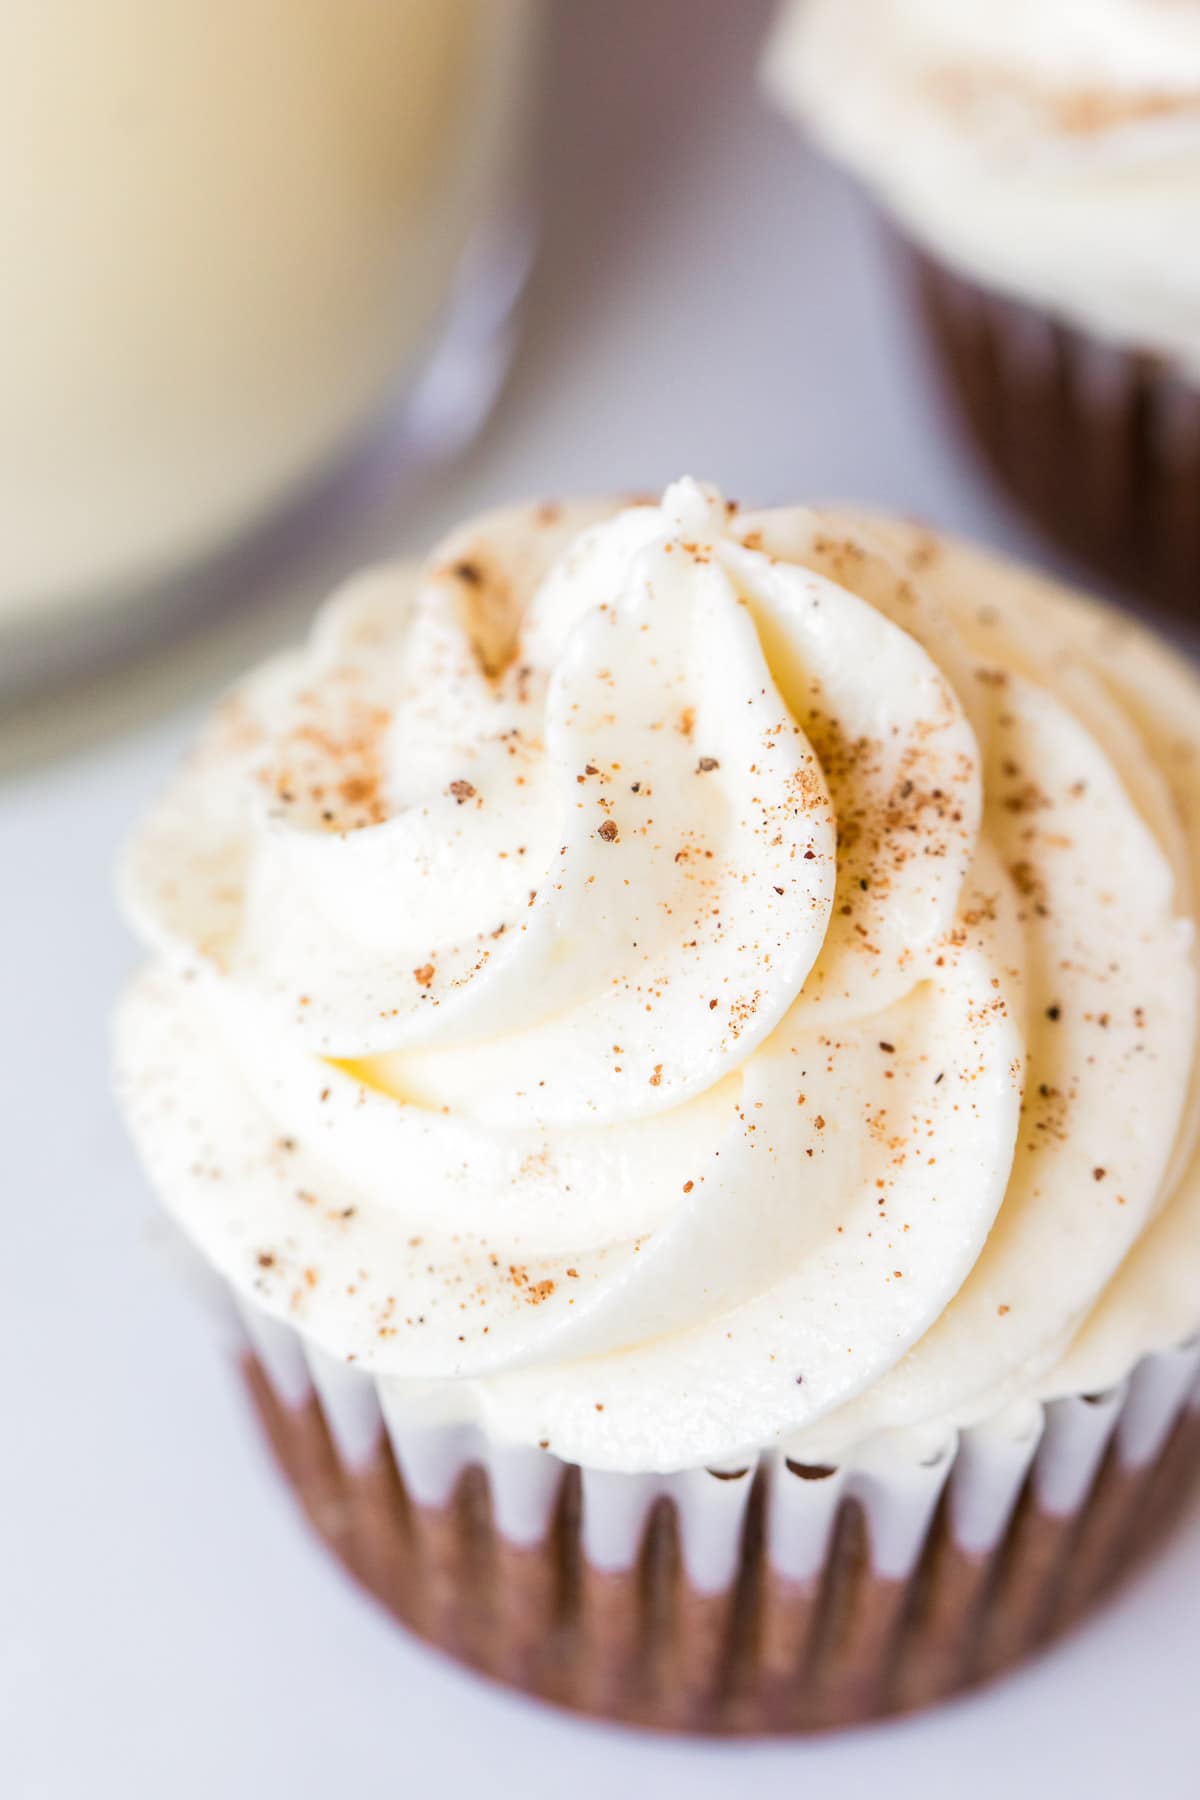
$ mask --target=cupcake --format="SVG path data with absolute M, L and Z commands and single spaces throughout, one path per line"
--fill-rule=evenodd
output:
M 1007 0 L 1005 5 L 963 4 L 961 0 L 795 0 L 782 14 L 766 58 L 767 85 L 824 149 L 860 177 L 897 228 L 922 313 L 953 395 L 988 464 L 1043 528 L 1104 572 L 1152 598 L 1195 610 L 1200 602 L 1200 66 L 1200 8 L 1174 0 Z
M 121 874 L 125 910 L 151 955 L 117 1019 L 118 1093 L 151 1184 L 244 1320 L 246 1381 L 281 1468 L 327 1545 L 402 1622 L 470 1665 L 572 1709 L 697 1733 L 816 1729 L 917 1706 L 995 1673 L 1073 1621 L 1163 1526 L 1200 1455 L 1200 1201 L 1194 888 L 1200 857 L 1200 713 L 1194 676 L 1139 628 L 982 553 L 911 526 L 854 512 L 742 511 L 688 479 L 655 503 L 523 507 L 486 516 L 445 541 L 422 568 L 384 568 L 354 581 L 322 611 L 306 646 L 267 663 L 228 696 L 181 774 L 134 837 Z

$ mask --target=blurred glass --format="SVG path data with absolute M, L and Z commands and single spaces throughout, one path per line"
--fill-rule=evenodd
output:
M 412 398 L 449 335 L 493 332 L 519 284 L 496 239 L 513 229 L 530 96 L 537 0 L 6 0 L 0 11 L 0 253 L 0 660 L 51 625 L 60 641 L 239 540 L 333 470 L 384 411 Z M 460 419 L 471 417 L 471 397 L 451 380 L 432 397 Z

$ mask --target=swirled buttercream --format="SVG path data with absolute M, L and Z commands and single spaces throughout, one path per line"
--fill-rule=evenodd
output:
M 657 505 L 526 508 L 485 517 L 452 538 L 424 565 L 363 575 L 323 610 L 306 647 L 272 661 L 235 690 L 129 849 L 121 881 L 128 914 L 153 955 L 119 1015 L 118 1087 L 151 1179 L 186 1232 L 239 1293 L 338 1357 L 477 1411 L 496 1432 L 605 1467 L 672 1469 L 808 1434 L 834 1438 L 963 1411 L 1043 1380 L 1185 1174 L 1196 1016 L 1188 839 L 1164 772 L 1195 691 L 1164 655 L 1175 711 L 1121 697 L 1047 609 L 1044 644 L 995 607 L 996 571 L 898 526 L 801 510 L 745 514 L 687 480 Z
M 1159 354 L 1200 377 L 1200 72 L 1200 7 L 1192 0 L 1008 0 L 1001 6 L 947 0 L 793 0 L 781 12 L 764 67 L 772 94 L 831 154 L 857 172 L 918 241 L 976 281 L 1055 313 L 1106 341 Z

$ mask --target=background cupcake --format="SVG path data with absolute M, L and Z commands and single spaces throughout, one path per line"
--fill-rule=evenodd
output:
M 781 15 L 765 70 L 774 94 L 832 156 L 846 163 L 872 190 L 909 249 L 916 291 L 953 390 L 989 463 L 1043 526 L 1137 591 L 1195 608 L 1200 595 L 1200 187 L 1200 12 L 1175 0 L 1017 0 L 1012 4 L 963 6 L 956 0 L 798 0 Z
M 654 507 L 537 507 L 485 517 L 444 542 L 425 566 L 364 576 L 323 613 L 309 642 L 237 688 L 131 848 L 126 905 L 153 958 L 123 1004 L 118 1031 L 119 1090 L 145 1165 L 168 1210 L 233 1293 L 250 1335 L 249 1379 L 277 1452 L 320 1532 L 405 1622 L 476 1667 L 579 1710 L 693 1732 L 824 1727 L 924 1703 L 1004 1667 L 1079 1614 L 1182 1497 L 1195 1459 L 1196 993 L 1192 921 L 1197 829 L 1195 680 L 1142 633 L 1037 581 L 910 527 L 800 509 L 745 514 L 687 480 Z

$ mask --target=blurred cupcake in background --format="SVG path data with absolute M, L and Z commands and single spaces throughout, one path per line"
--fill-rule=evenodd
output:
M 923 315 L 959 405 L 989 464 L 1045 529 L 1139 594 L 1195 609 L 1200 592 L 1200 7 L 1183 0 L 1008 0 L 1004 6 L 961 4 L 961 0 L 795 0 L 784 10 L 768 49 L 764 73 L 771 92 L 823 147 L 865 182 L 901 233 Z

